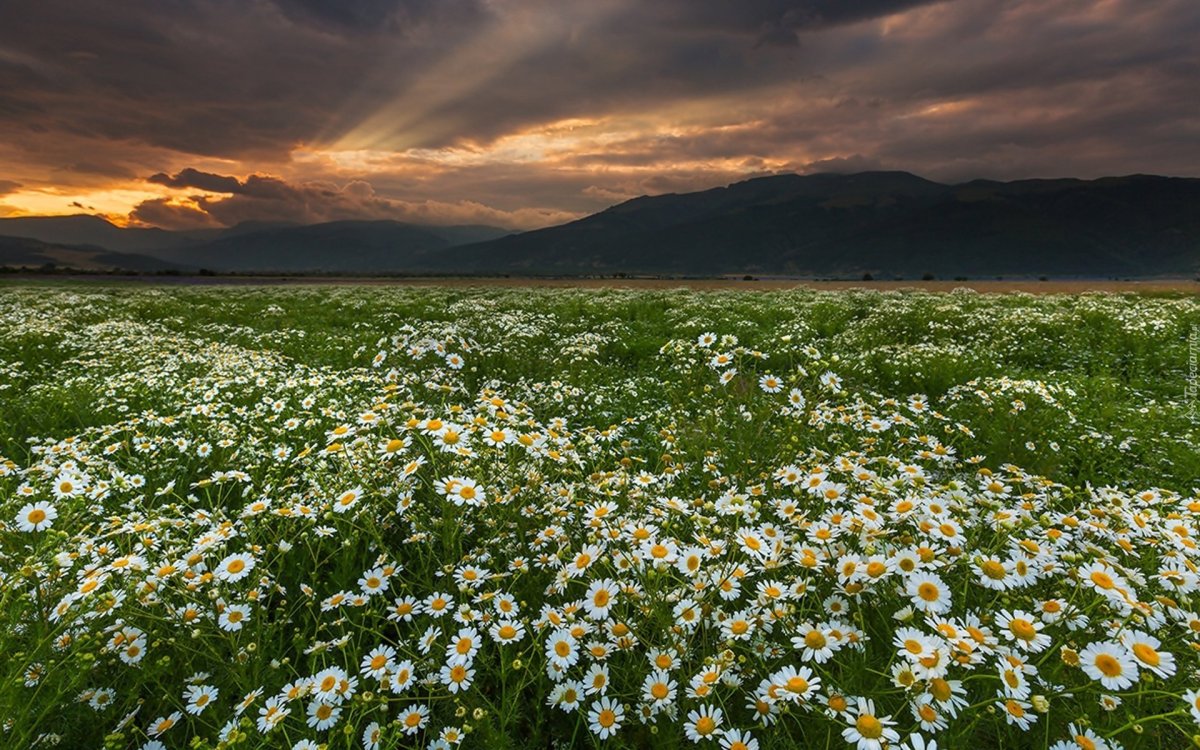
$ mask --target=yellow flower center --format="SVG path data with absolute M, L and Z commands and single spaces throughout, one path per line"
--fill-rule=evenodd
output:
M 864 714 L 856 719 L 856 728 L 861 736 L 868 739 L 877 739 L 883 736 L 883 726 L 877 718 L 868 714 Z
M 1152 647 L 1144 643 L 1135 643 L 1132 648 L 1132 651 L 1138 660 L 1150 666 L 1154 667 L 1159 665 L 1161 661 L 1161 655 Z
M 1121 675 L 1123 671 L 1120 662 L 1110 654 L 1102 653 L 1096 656 L 1094 662 L 1095 667 L 1103 674 L 1107 677 L 1116 677 Z
M 1019 639 L 1027 641 L 1033 641 L 1037 636 L 1037 631 L 1031 622 L 1022 618 L 1014 618 L 1010 623 L 1009 627 L 1011 632 Z

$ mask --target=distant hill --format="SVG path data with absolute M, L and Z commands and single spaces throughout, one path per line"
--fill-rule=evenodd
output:
M 0 235 L 33 238 L 43 242 L 67 245 L 89 245 L 102 247 L 112 251 L 137 253 L 199 242 L 218 236 L 225 230 L 202 230 L 186 232 L 175 232 L 154 228 L 121 228 L 98 216 L 80 214 L 68 216 L 32 216 L 0 219 Z
M 415 259 L 440 252 L 460 244 L 508 235 L 508 230 L 475 225 L 440 227 L 418 225 L 382 220 L 378 221 L 342 221 L 300 226 L 288 225 L 254 229 L 240 225 L 209 241 L 150 251 L 154 256 L 177 263 L 220 271 L 235 271 L 366 273 L 402 272 L 411 269 Z
M 49 243 L 29 238 L 0 236 L 0 267 L 15 268 L 40 268 L 46 266 L 53 266 L 60 269 L 75 269 L 85 271 L 123 271 L 151 272 L 177 270 L 185 270 L 179 265 L 143 255 L 110 251 L 100 247 Z
M 980 180 L 949 186 L 904 172 L 867 172 L 856 174 L 776 175 L 698 192 L 638 197 L 568 224 L 518 234 L 487 226 L 438 227 L 390 221 L 343 221 L 309 225 L 246 223 L 231 228 L 185 232 L 120 228 L 93 216 L 0 219 L 0 234 L 30 237 L 52 244 L 99 246 L 111 251 L 142 254 L 183 267 L 242 272 L 533 274 L 775 275 L 858 278 L 867 273 L 877 277 L 1099 277 L 1196 276 L 1200 271 L 1200 179 L 1136 175 L 1089 180 L 1063 179 L 1002 182 Z
M 115 251 L 144 254 L 176 266 L 226 271 L 315 272 L 383 272 L 408 270 L 415 258 L 466 243 L 478 243 L 511 234 L 511 230 L 482 225 L 428 226 L 392 221 L 342 221 L 308 225 L 259 222 L 245 222 L 230 228 L 186 231 L 172 231 L 150 228 L 121 228 L 97 216 L 79 215 L 60 217 L 25 217 L 0 219 L 0 234 L 34 238 L 50 244 L 101 247 Z
M 783 175 L 754 179 L 702 192 L 636 198 L 575 222 L 458 248 L 425 259 L 424 271 L 568 274 L 621 272 L 687 275 L 756 274 L 858 277 L 865 273 L 912 278 L 929 272 L 943 278 L 958 276 L 1125 276 L 1194 275 L 1200 268 L 1200 180 L 1139 175 L 1091 180 L 1025 180 L 1007 183 L 982 180 L 946 186 L 904 172 L 871 172 L 856 174 Z

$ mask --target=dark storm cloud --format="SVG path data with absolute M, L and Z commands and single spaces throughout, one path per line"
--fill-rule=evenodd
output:
M 251 175 L 243 180 L 188 168 L 175 175 L 155 174 L 148 181 L 179 188 L 192 188 L 225 194 L 217 197 L 202 194 L 190 195 L 184 202 L 163 198 L 141 201 L 129 215 L 138 222 L 175 229 L 234 225 L 247 221 L 276 221 L 308 224 L 344 220 L 396 220 L 430 224 L 487 224 L 516 228 L 541 226 L 575 218 L 570 212 L 522 208 L 506 211 L 476 202 L 449 197 L 445 200 L 402 200 L 381 195 L 365 180 L 352 180 L 341 184 L 328 181 L 289 182 L 273 176 Z
M 204 172 L 191 168 L 186 168 L 173 176 L 162 173 L 158 173 L 147 178 L 149 182 L 175 188 L 194 188 L 211 192 L 226 193 L 238 192 L 242 186 L 237 178 Z
M 875 168 L 906 169 L 940 179 L 1152 172 L 1200 173 L 1195 81 L 1200 79 L 1200 4 L 1190 0 L 857 0 L 587 0 L 130 0 L 119 7 L 100 0 L 11 0 L 0 4 L 0 174 L 26 187 L 141 185 L 148 191 L 135 219 L 201 226 L 250 218 L 411 215 L 414 206 L 492 208 L 511 226 L 543 214 L 511 212 L 548 206 L 557 215 L 597 209 L 625 195 L 706 187 L 769 171 Z M 584 120 L 583 135 L 551 132 L 556 121 Z M 320 156 L 333 152 L 371 155 L 340 160 Z M 188 200 L 188 190 L 224 196 Z
M 315 25 L 323 29 L 353 32 L 403 31 L 434 20 L 444 23 L 460 23 L 469 22 L 484 12 L 483 2 L 456 2 L 449 0 L 272 0 L 274 4 L 291 20 Z

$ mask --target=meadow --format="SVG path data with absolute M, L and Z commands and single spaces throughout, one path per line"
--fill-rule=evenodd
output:
M 1176 294 L 991 295 L 964 291 L 729 291 L 339 287 L 174 287 L 8 284 L 0 287 L 0 739 L 2 747 L 217 748 L 598 747 L 1008 749 L 1200 748 L 1200 405 L 1191 386 L 1200 337 L 1200 298 Z

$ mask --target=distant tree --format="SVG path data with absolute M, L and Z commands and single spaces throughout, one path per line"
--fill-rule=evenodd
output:
M 935 280 L 935 276 L 932 272 L 927 272 L 922 275 L 922 281 L 930 281 Z
M 862 276 L 862 280 L 865 281 L 873 281 L 874 279 L 873 275 L 872 274 L 868 272 L 869 273 L 864 273 Z

